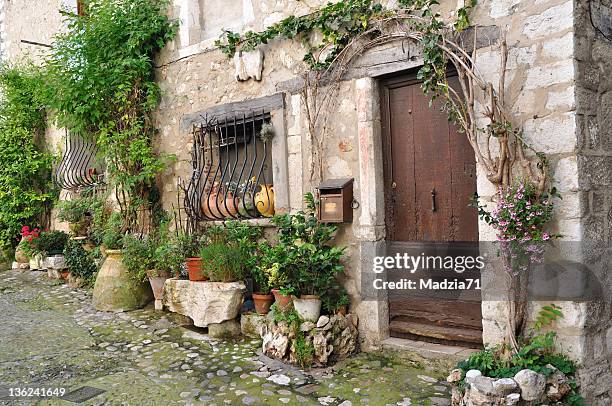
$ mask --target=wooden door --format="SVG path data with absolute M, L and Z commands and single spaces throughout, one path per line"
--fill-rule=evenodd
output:
M 474 154 L 464 134 L 458 132 L 437 103 L 430 107 L 429 98 L 423 94 L 420 83 L 413 74 L 384 80 L 381 91 L 381 114 L 383 133 L 386 221 L 388 246 L 390 250 L 411 251 L 415 254 L 446 256 L 478 255 L 478 221 L 476 209 L 468 206 L 476 190 L 476 170 Z M 428 292 L 421 297 L 412 293 L 408 296 L 394 292 L 389 295 L 391 336 L 459 343 L 481 344 L 482 326 L 479 290 L 457 296 L 457 292 Z M 437 280 L 449 276 L 448 271 L 434 270 L 428 274 Z M 462 274 L 462 278 L 479 277 L 478 271 Z M 457 87 L 457 77 L 449 77 L 449 82 Z M 398 279 L 406 275 L 402 272 L 396 274 Z

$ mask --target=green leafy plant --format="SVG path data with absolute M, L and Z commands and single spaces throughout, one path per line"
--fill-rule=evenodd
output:
M 98 250 L 89 252 L 84 248 L 82 242 L 75 240 L 68 240 L 64 249 L 64 255 L 67 268 L 73 276 L 81 277 L 90 288 L 95 282 L 95 278 L 99 270 L 100 258 L 101 255 Z
M 62 200 L 55 206 L 58 208 L 57 217 L 59 220 L 71 223 L 80 223 L 91 211 L 93 202 L 91 198 L 80 197 L 70 200 Z
M 41 232 L 37 245 L 39 250 L 46 255 L 53 253 L 62 253 L 69 239 L 69 235 L 62 231 L 55 231 L 45 231 Z
M 156 247 L 153 238 L 148 238 L 144 237 L 140 238 L 132 235 L 125 235 L 122 239 L 123 251 L 122 261 L 130 274 L 136 281 L 145 281 L 147 276 L 147 271 L 155 269 L 156 265 L 155 260 L 155 253 Z
M 564 317 L 560 307 L 552 303 L 550 305 L 546 305 L 541 308 L 534 324 L 534 330 L 539 331 L 544 327 L 551 325 L 555 321 Z
M 557 353 L 554 348 L 556 333 L 551 331 L 543 334 L 533 334 L 519 338 L 519 346 L 518 351 L 512 351 L 508 345 L 497 345 L 472 354 L 468 359 L 459 363 L 458 368 L 462 370 L 464 377 L 466 372 L 472 369 L 477 369 L 485 376 L 495 378 L 513 378 L 520 370 L 529 369 L 547 376 L 554 371 L 548 366 L 550 365 L 562 372 L 569 378 L 572 390 L 567 396 L 567 401 L 574 405 L 581 405 L 583 401 L 577 390 L 577 384 L 573 378 L 577 369 L 576 364 L 564 354 Z M 553 321 L 563 317 L 560 307 L 553 304 L 543 307 L 538 316 L 539 324 L 536 320 L 536 331 L 545 326 L 550 325 Z M 466 386 L 464 382 L 459 386 Z
M 164 167 L 166 157 L 156 154 L 152 145 L 155 129 L 151 115 L 160 100 L 160 90 L 154 79 L 154 57 L 176 33 L 176 24 L 167 15 L 168 0 L 101 0 L 86 2 L 87 12 L 85 16 L 64 12 L 66 29 L 56 36 L 46 62 L 46 87 L 45 98 L 59 125 L 72 133 L 93 138 L 106 164 L 107 182 L 114 192 L 122 217 L 122 232 L 130 231 L 136 227 L 138 210 L 146 204 L 148 195 L 156 176 Z
M 102 241 L 103 245 L 108 249 L 113 250 L 119 250 L 123 248 L 123 242 L 125 235 L 123 227 L 123 219 L 121 213 L 117 212 L 113 212 L 109 217 L 104 226 L 103 236 Z
M 334 282 L 336 283 L 332 283 L 323 296 L 321 297 L 323 310 L 329 314 L 333 314 L 337 312 L 342 306 L 348 306 L 350 303 L 350 298 L 346 289 L 343 285 L 338 282 Z
M 43 81 L 40 70 L 32 66 L 18 67 L 0 66 L 0 91 L 2 95 L 0 102 L 0 248 L 9 249 L 17 245 L 19 232 L 23 224 L 39 224 L 41 216 L 49 210 L 52 201 L 56 195 L 51 182 L 51 173 L 52 155 L 43 148 L 43 139 L 46 126 L 44 103 L 38 96 L 43 85 Z
M 230 282 L 242 279 L 246 272 L 247 256 L 241 248 L 238 243 L 222 242 L 214 242 L 202 246 L 200 253 L 202 260 L 202 271 L 214 282 Z
M 337 229 L 335 226 L 319 222 L 315 214 L 315 202 L 312 194 L 308 193 L 304 196 L 307 203 L 307 210 L 291 214 L 276 216 L 272 219 L 272 223 L 277 226 L 279 242 L 271 251 L 274 255 L 275 262 L 268 269 L 268 274 L 276 273 L 278 277 L 284 279 L 282 288 L 287 292 L 297 295 L 315 295 L 322 296 L 336 281 L 336 277 L 344 271 L 344 266 L 340 263 L 344 252 L 344 248 L 329 245 Z

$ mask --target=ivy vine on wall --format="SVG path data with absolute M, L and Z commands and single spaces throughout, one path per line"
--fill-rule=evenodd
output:
M 154 80 L 153 57 L 175 35 L 177 23 L 167 17 L 168 0 L 101 0 L 87 2 L 86 15 L 64 12 L 67 29 L 54 38 L 53 47 L 46 61 L 47 101 L 59 126 L 67 128 L 71 132 L 93 138 L 100 149 L 99 154 L 107 165 L 108 183 L 114 191 L 124 220 L 123 231 L 131 231 L 136 225 L 139 209 L 146 205 L 147 196 L 156 176 L 164 167 L 167 156 L 161 156 L 155 152 L 152 143 L 155 131 L 151 116 L 160 99 L 160 89 Z
M 0 226 L 0 249 L 9 249 L 15 246 L 22 226 L 37 224 L 41 221 L 41 215 L 47 211 L 54 197 L 51 178 L 52 155 L 45 151 L 43 142 L 46 114 L 43 101 L 39 97 L 42 86 L 42 77 L 39 70 L 33 66 L 21 67 L 0 67 Z

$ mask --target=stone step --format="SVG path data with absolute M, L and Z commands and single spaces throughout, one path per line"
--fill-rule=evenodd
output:
M 482 333 L 479 329 L 463 327 L 453 327 L 443 326 L 419 320 L 392 320 L 390 323 L 390 330 L 395 333 L 426 337 L 439 340 L 444 340 L 478 344 L 482 344 Z
M 459 361 L 467 359 L 470 355 L 478 350 L 463 347 L 446 345 L 406 339 L 389 337 L 381 342 L 382 351 L 384 355 L 396 357 L 413 362 L 438 368 L 449 370 L 453 369 Z

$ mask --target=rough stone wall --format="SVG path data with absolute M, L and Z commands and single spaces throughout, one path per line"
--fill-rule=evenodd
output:
M 602 287 L 602 299 L 600 303 L 590 303 L 587 308 L 588 318 L 585 323 L 585 343 L 586 361 L 580 371 L 585 393 L 590 394 L 587 404 L 608 405 L 612 403 L 612 320 L 611 316 L 612 276 L 609 272 L 612 256 L 612 2 L 608 0 L 576 0 L 574 30 L 576 81 L 576 100 L 578 155 L 577 160 L 578 186 L 583 203 L 581 213 L 583 227 L 582 234 L 584 260 L 595 274 Z
M 230 9 L 222 16 L 205 10 L 222 6 L 218 1 L 175 0 L 173 13 L 182 21 L 179 37 L 159 57 L 157 73 L 164 95 L 157 117 L 160 129 L 159 150 L 176 154 L 179 159 L 161 178 L 164 202 L 168 208 L 176 199 L 176 180 L 188 180 L 190 168 L 189 153 L 191 145 L 189 134 L 180 128 L 180 117 L 218 105 L 285 92 L 289 200 L 291 209 L 302 208 L 302 194 L 313 189 L 309 177 L 311 152 L 303 101 L 293 85 L 305 66 L 301 61 L 304 50 L 297 42 L 276 40 L 262 47 L 265 57 L 262 81 L 236 82 L 233 63 L 213 47 L 215 29 L 208 30 L 207 25 L 215 27 L 222 23 L 237 30 L 260 29 L 289 15 L 307 13 L 319 7 L 324 1 L 295 2 L 291 1 L 242 1 L 242 9 Z M 497 32 L 505 33 L 509 48 L 508 73 L 506 79 L 506 103 L 510 106 L 516 124 L 524 124 L 525 137 L 536 148 L 550 155 L 555 184 L 564 197 L 558 204 L 553 231 L 563 234 L 566 241 L 582 240 L 582 211 L 585 203 L 579 189 L 576 130 L 577 126 L 575 95 L 574 38 L 573 4 L 571 0 L 550 0 L 534 2 L 514 0 L 488 0 L 479 2 L 471 19 L 476 26 L 500 28 L 496 30 L 483 30 L 481 40 L 485 45 L 478 50 L 477 69 L 495 84 L 499 76 L 500 58 Z M 372 105 L 369 112 L 376 114 L 378 101 L 375 81 L 356 85 L 360 79 L 417 67 L 419 58 L 406 58 L 404 51 L 414 55 L 412 47 L 404 45 L 389 50 L 369 52 L 355 63 L 356 67 L 341 85 L 330 116 L 325 146 L 324 177 L 355 177 L 354 195 L 361 206 L 354 214 L 354 224 L 340 227 L 339 242 L 349 247 L 347 284 L 360 317 L 369 321 L 359 324 L 366 348 L 376 343 L 387 334 L 384 311 L 379 306 L 379 317 L 372 316 L 373 307 L 359 300 L 359 241 L 377 242 L 384 239 L 384 219 L 373 195 L 361 192 L 365 181 L 359 149 L 367 137 L 377 142 L 377 118 L 361 119 L 359 111 L 359 97 Z M 503 311 L 498 302 L 483 304 L 485 343 L 497 343 L 504 334 Z M 561 334 L 567 351 L 580 361 L 586 356 L 582 325 L 567 323 Z M 583 320 L 586 308 L 567 302 L 562 304 L 569 320 Z M 480 172 L 477 180 L 479 194 L 489 200 L 496 192 Z M 455 1 L 445 1 L 441 6 L 442 15 L 451 16 L 459 3 Z M 494 240 L 494 234 L 486 224 L 480 223 L 481 240 Z M 397 58 L 383 65 L 379 59 L 394 52 Z M 369 217 L 375 218 L 366 231 L 362 226 Z M 372 134 L 361 135 L 362 127 Z
M 60 11 L 63 7 L 71 7 L 72 0 L 55 0 L 47 1 L 25 0 L 16 1 L 2 0 L 0 4 L 0 51 L 3 59 L 15 63 L 27 58 L 37 62 L 47 48 L 43 46 L 23 43 L 22 40 L 40 43 L 49 45 L 52 41 L 52 36 L 62 28 L 62 19 Z

